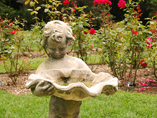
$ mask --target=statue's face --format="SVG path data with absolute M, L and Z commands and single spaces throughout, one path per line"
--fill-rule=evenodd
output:
M 52 57 L 56 59 L 60 59 L 64 57 L 67 53 L 68 49 L 68 45 L 66 41 L 66 36 L 62 33 L 58 33 L 55 35 L 51 35 L 48 39 L 48 40 L 47 44 L 48 42 L 47 46 L 49 46 L 47 48 L 50 55 Z M 58 41 L 54 40 L 57 38 Z

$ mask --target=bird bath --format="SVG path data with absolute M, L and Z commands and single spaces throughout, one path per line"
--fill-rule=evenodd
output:
M 107 73 L 101 72 L 97 74 L 93 73 L 85 63 L 80 59 L 66 55 L 68 46 L 72 44 L 75 39 L 72 34 L 70 27 L 65 23 L 61 21 L 56 20 L 47 23 L 44 28 L 43 38 L 42 41 L 42 45 L 47 52 L 49 58 L 41 64 L 39 66 L 35 74 L 30 75 L 26 84 L 26 88 L 31 90 L 34 95 L 39 96 L 52 96 L 49 105 L 49 113 L 48 118 L 80 118 L 80 108 L 82 101 L 91 97 L 96 97 L 102 94 L 109 95 L 113 95 L 118 89 L 118 79 L 113 77 Z
M 34 89 L 39 90 L 34 92 L 37 92 L 33 94 L 40 96 L 53 95 L 60 98 L 67 100 L 81 101 L 87 99 L 91 97 L 96 97 L 100 95 L 100 94 L 111 95 L 115 93 L 117 89 L 117 82 L 118 82 L 117 78 L 112 78 L 112 76 L 106 73 L 100 72 L 102 73 L 96 74 L 88 70 L 76 69 L 68 69 L 64 68 L 64 69 L 57 70 L 53 69 L 47 70 L 40 72 L 37 76 L 36 74 L 32 74 L 30 75 L 26 85 L 27 88 L 31 88 L 36 85 L 36 83 L 42 82 Z M 41 92 L 41 86 L 42 88 L 47 87 L 47 89 L 51 89 L 50 92 L 45 94 Z

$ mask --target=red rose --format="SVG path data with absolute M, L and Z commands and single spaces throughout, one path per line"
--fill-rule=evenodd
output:
M 132 30 L 132 33 L 136 35 L 138 34 L 137 31 Z
M 149 42 L 145 42 L 147 43 L 146 47 L 151 48 L 152 46 L 153 45 Z
M 91 28 L 90 30 L 90 34 L 93 34 L 91 35 L 95 34 L 95 32 L 94 28 Z
M 122 0 L 120 0 L 118 3 L 118 7 L 123 8 L 125 8 L 125 5 L 126 1 Z
M 147 64 L 145 60 L 141 60 L 140 63 L 140 65 L 144 67 L 148 65 Z
M 103 4 L 107 4 L 111 5 L 113 3 L 111 1 L 107 0 L 103 0 Z
M 64 0 L 63 3 L 65 5 L 70 4 L 70 1 L 68 0 Z
M 88 34 L 88 33 L 84 31 L 84 34 Z
M 12 31 L 9 33 L 14 34 L 15 34 L 15 31 Z
M 151 32 L 154 33 L 157 31 L 157 30 L 150 29 Z
M 94 5 L 94 6 L 98 4 L 107 4 L 111 5 L 113 3 L 111 1 L 107 0 L 95 0 L 93 1 Z
M 12 22 L 11 24 L 10 22 L 8 26 L 12 26 Z
M 94 2 L 93 0 L 94 6 L 98 4 L 100 2 L 98 0 L 94 0 Z

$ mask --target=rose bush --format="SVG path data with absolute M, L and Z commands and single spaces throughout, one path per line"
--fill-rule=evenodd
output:
M 25 34 L 22 30 L 24 29 L 19 26 L 24 25 L 24 23 L 19 22 L 16 18 L 14 21 L 10 22 L 11 21 L 7 19 L 3 20 L 2 19 L 0 20 L 4 22 L 1 22 L 0 25 L 1 23 L 0 42 L 0 58 L 2 61 L 4 65 L 4 67 L 9 77 L 14 85 L 16 84 L 17 78 L 18 77 L 20 73 L 24 72 L 29 66 L 28 65 L 27 60 L 19 61 L 19 57 L 22 51 L 22 48 L 25 46 L 23 41 Z M 5 34 L 7 35 L 4 35 Z
M 25 36 L 24 40 L 30 37 L 28 43 L 33 41 L 40 42 L 42 32 L 41 30 L 45 23 L 40 21 L 37 14 L 43 10 L 43 14 L 44 13 L 52 20 L 61 20 L 69 24 L 71 27 L 76 40 L 74 45 L 70 47 L 69 53 L 71 53 L 76 56 L 87 62 L 91 55 L 97 56 L 98 55 L 101 59 L 101 63 L 107 63 L 111 69 L 113 73 L 113 75 L 125 81 L 127 80 L 135 82 L 137 69 L 141 67 L 153 66 L 154 70 L 154 73 L 156 73 L 157 47 L 156 41 L 157 37 L 157 32 L 156 34 L 157 28 L 157 20 L 151 19 L 150 22 L 145 25 L 144 26 L 140 20 L 141 15 L 142 17 L 142 12 L 140 8 L 139 4 L 141 0 L 138 2 L 134 2 L 131 0 L 127 1 L 123 0 L 118 0 L 117 6 L 125 11 L 124 18 L 121 22 L 114 22 L 112 19 L 113 17 L 110 11 L 113 6 L 112 2 L 109 0 L 93 0 L 93 7 L 98 8 L 100 13 L 100 16 L 92 16 L 92 11 L 88 13 L 88 14 L 84 12 L 87 6 L 78 6 L 76 0 L 71 1 L 69 0 L 57 1 L 53 1 L 49 0 L 39 6 L 37 0 L 34 1 L 26 0 L 27 5 L 29 2 L 32 8 L 31 14 L 34 15 L 34 19 L 36 20 L 36 24 L 34 24 L 32 30 L 32 34 L 28 36 Z M 3 32 L 4 36 L 15 36 L 20 35 L 15 29 L 11 29 L 7 27 L 13 27 L 15 23 L 9 22 Z M 93 22 L 95 19 L 99 20 L 101 25 L 97 31 Z M 39 40 L 33 40 L 32 37 L 37 37 L 35 38 Z M 38 34 L 38 36 L 34 36 L 33 33 Z M 135 73 L 133 73 L 133 69 L 135 69 Z M 19 37 L 23 40 L 22 36 Z M 1 20 L 0 24 L 3 23 Z M 3 46 L 0 47 L 4 48 Z

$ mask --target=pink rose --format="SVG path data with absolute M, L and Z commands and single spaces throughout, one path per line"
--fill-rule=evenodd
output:
M 152 39 L 150 37 L 146 38 L 150 41 L 148 42 L 152 42 Z
M 146 44 L 147 43 L 146 47 L 151 48 L 152 46 L 153 45 L 149 42 L 152 42 L 152 40 L 149 36 L 146 41 L 145 39 Z
M 142 84 L 143 86 L 147 86 L 147 84 L 143 83 Z
M 125 81 L 124 80 L 120 80 L 121 83 L 125 83 Z
M 140 79 L 145 79 L 142 77 L 140 77 Z
M 149 88 L 153 88 L 150 86 L 146 87 Z
M 75 8 L 70 8 L 71 12 L 75 13 L 73 12 L 75 12 Z
M 141 91 L 145 89 L 145 88 L 144 87 L 139 90 Z
M 150 81 L 150 79 L 145 80 L 148 84 Z

